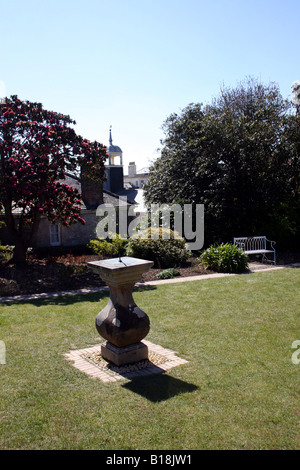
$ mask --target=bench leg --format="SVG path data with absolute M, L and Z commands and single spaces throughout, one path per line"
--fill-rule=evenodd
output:
M 274 263 L 275 266 L 276 264 L 276 256 L 275 251 L 273 255 L 273 260 L 269 260 L 265 253 L 263 253 L 262 258 L 262 264 L 264 260 L 267 261 L 272 262 L 270 263 Z

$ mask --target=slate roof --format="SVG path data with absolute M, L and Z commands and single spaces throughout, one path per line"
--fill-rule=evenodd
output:
M 104 189 L 103 190 L 103 202 L 106 204 L 111 204 L 114 206 L 121 205 L 119 206 L 131 205 L 135 205 L 136 203 L 134 200 L 133 193 L 127 194 L 120 193 L 116 194 Z M 66 174 L 65 180 L 61 180 L 61 182 L 68 185 L 77 190 L 81 195 L 81 185 L 80 178 L 74 175 Z M 82 200 L 81 205 L 81 209 L 87 209 L 83 201 Z M 127 204 L 122 198 L 122 196 L 127 196 Z

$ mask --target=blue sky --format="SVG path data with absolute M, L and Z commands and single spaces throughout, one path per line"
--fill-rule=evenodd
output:
M 129 161 L 135 161 L 138 169 L 149 164 L 156 156 L 163 135 L 161 127 L 165 119 L 173 112 L 178 112 L 190 103 L 208 103 L 218 94 L 222 85 L 233 87 L 250 75 L 264 83 L 276 82 L 284 98 L 291 98 L 291 83 L 300 78 L 299 59 L 300 27 L 300 0 L 78 0 L 15 0 L 11 2 L 0 0 L 1 45 L 0 50 L 0 96 L 16 94 L 21 98 L 44 103 L 44 108 L 70 115 L 77 122 L 76 129 L 82 136 L 108 145 L 109 127 L 112 126 L 113 143 L 122 147 L 126 174 Z

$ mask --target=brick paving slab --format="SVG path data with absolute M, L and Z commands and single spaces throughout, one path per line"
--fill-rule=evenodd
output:
M 99 367 L 85 358 L 88 355 L 95 352 L 100 352 L 101 344 L 96 345 L 88 348 L 76 350 L 72 350 L 68 353 L 64 354 L 64 357 L 71 362 L 74 367 L 93 378 L 99 379 L 104 382 L 115 382 L 122 379 L 132 379 L 136 377 L 148 376 L 149 375 L 163 373 L 173 368 L 189 362 L 184 359 L 178 357 L 176 352 L 153 343 L 147 340 L 142 340 L 148 347 L 150 355 L 152 351 L 162 357 L 158 364 L 150 362 L 147 367 L 139 368 L 138 364 L 130 366 L 116 367 L 107 370 L 101 361 L 99 361 Z M 131 370 L 135 368 L 137 370 Z

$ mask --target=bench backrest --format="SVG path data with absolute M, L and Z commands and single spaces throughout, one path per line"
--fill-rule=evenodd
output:
M 239 247 L 243 248 L 244 251 L 261 250 L 265 250 L 266 248 L 266 236 L 257 236 L 253 237 L 244 237 L 234 238 L 234 244 L 238 245 Z

